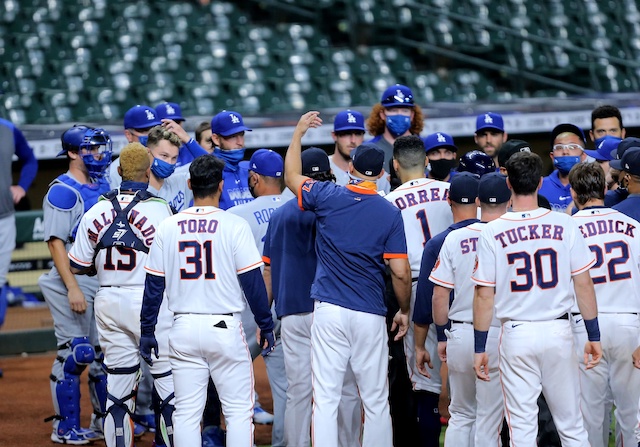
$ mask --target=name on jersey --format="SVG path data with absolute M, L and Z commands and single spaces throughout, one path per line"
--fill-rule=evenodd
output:
M 466 254 L 471 252 L 475 252 L 477 251 L 477 247 L 478 237 L 474 237 L 472 238 L 465 239 L 461 241 L 460 242 L 461 254 Z
M 202 218 L 204 219 L 189 219 L 178 221 L 178 225 L 180 228 L 181 234 L 192 233 L 215 233 L 217 229 L 218 224 L 218 220 L 211 220 Z
M 397 198 L 394 202 L 397 208 L 401 210 L 405 209 L 405 208 L 429 202 L 446 201 L 448 196 L 449 190 L 445 189 L 442 197 L 440 188 L 432 188 L 428 190 L 420 190 L 416 192 L 409 192 Z
M 496 240 L 501 242 L 503 248 L 510 244 L 515 244 L 522 241 L 544 239 L 563 240 L 563 227 L 559 225 L 547 224 L 529 224 L 510 229 L 503 232 L 499 233 L 494 236 Z
M 588 222 L 579 226 L 582 235 L 586 238 L 602 234 L 615 233 L 625 234 L 627 236 L 634 237 L 635 226 L 629 223 L 617 220 L 610 219 L 604 220 L 598 220 L 594 222 Z
M 156 229 L 153 224 L 146 226 L 148 219 L 146 216 L 141 216 L 139 211 L 132 209 L 129 214 L 128 220 L 131 225 L 140 230 L 142 238 L 144 238 L 145 245 L 150 246 L 154 237 Z M 112 223 L 116 215 L 116 211 L 112 208 L 110 217 L 107 217 L 108 212 L 101 213 L 100 217 L 92 221 L 94 231 L 90 227 L 88 230 L 88 237 L 90 241 L 97 244 L 99 232 Z
M 270 217 L 272 213 L 276 208 L 266 208 L 254 212 L 253 214 L 258 224 L 268 224 Z
M 183 207 L 184 203 L 185 195 L 183 191 L 179 191 L 179 192 L 172 200 L 168 201 L 170 205 L 174 207 L 177 210 L 181 210 Z

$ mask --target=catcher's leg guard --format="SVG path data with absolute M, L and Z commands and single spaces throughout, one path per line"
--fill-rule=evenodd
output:
M 103 419 L 106 413 L 107 389 L 107 373 L 106 368 L 103 362 L 104 356 L 99 347 L 95 347 L 96 356 L 89 368 L 89 387 L 93 409 L 92 423 L 90 429 L 97 430 L 101 433 L 103 432 Z
M 174 393 L 172 392 L 163 397 L 160 393 L 159 388 L 166 389 L 173 389 L 171 371 L 161 374 L 153 374 L 154 382 L 164 382 L 161 387 L 153 386 L 152 403 L 155 417 L 156 427 L 155 440 L 157 444 L 169 447 L 173 446 L 173 429 L 172 416 L 175 409 L 174 403 Z M 166 392 L 161 393 L 166 395 Z
M 137 391 L 137 383 L 139 379 L 140 369 L 140 365 L 126 368 L 107 368 L 108 375 L 109 391 L 107 394 L 106 409 L 106 414 L 104 420 L 104 434 L 107 447 L 133 447 L 134 437 L 134 424 L 131 416 L 135 406 L 135 398 Z

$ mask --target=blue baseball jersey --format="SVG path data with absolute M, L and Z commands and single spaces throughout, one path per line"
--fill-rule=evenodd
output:
M 608 190 L 605 194 L 604 202 L 605 206 L 611 208 L 620 203 L 628 197 L 629 193 L 627 189 L 620 187 L 614 190 Z
M 219 208 L 225 210 L 229 209 L 233 206 L 249 202 L 253 199 L 248 186 L 248 164 L 241 163 L 235 168 L 226 163 L 223 172 L 223 176 L 224 184 L 219 203 Z
M 640 194 L 629 194 L 628 197 L 616 205 L 611 208 L 618 211 L 640 222 Z
M 543 182 L 539 192 L 539 194 L 547 198 L 553 211 L 557 211 L 564 212 L 572 199 L 570 191 L 570 186 L 568 183 L 566 186 L 562 184 L 559 178 L 559 170 L 555 170 L 548 176 L 543 178 Z
M 416 292 L 416 298 L 412 321 L 419 324 L 433 324 L 432 300 L 434 285 L 429 279 L 432 270 L 435 265 L 441 249 L 447 235 L 457 229 L 462 228 L 479 221 L 478 219 L 467 219 L 451 225 L 444 231 L 432 237 L 426 244 L 423 252 Z
M 316 216 L 312 211 L 300 211 L 296 199 L 291 199 L 272 212 L 264 241 L 263 261 L 271 266 L 271 272 L 272 290 L 277 317 L 281 318 L 288 315 L 313 312 L 314 303 L 310 296 L 311 286 L 316 272 L 317 260 L 315 248 L 315 236 Z
M 356 185 L 339 186 L 329 182 L 318 182 L 308 179 L 302 184 L 298 197 L 298 204 L 301 209 L 313 211 L 316 215 L 316 248 L 318 263 L 315 279 L 311 289 L 311 298 L 354 310 L 383 316 L 387 313 L 384 300 L 385 282 L 385 258 L 407 258 L 407 251 L 403 220 L 399 210 L 373 190 Z

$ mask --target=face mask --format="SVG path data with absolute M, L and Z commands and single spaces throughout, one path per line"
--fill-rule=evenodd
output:
M 145 136 L 140 136 L 138 137 L 139 141 L 139 143 L 146 147 L 147 145 L 148 140 L 148 136 L 144 135 Z
M 230 150 L 223 150 L 219 148 L 214 148 L 214 155 L 220 158 L 233 167 L 237 167 L 241 160 L 242 161 L 244 157 L 245 150 L 244 148 L 240 149 Z
M 430 173 L 432 178 L 439 180 L 443 180 L 449 175 L 451 170 L 456 166 L 456 159 L 449 160 L 445 159 L 440 159 L 438 160 L 432 160 L 429 162 L 430 166 Z
M 560 157 L 554 157 L 554 165 L 562 175 L 567 175 L 573 166 L 580 162 L 580 156 L 562 156 Z
M 255 192 L 255 183 L 252 187 L 250 183 L 251 175 L 249 175 L 248 178 L 247 183 L 250 193 L 253 198 L 257 198 L 257 196 Z
M 155 158 L 151 166 L 151 170 L 155 176 L 161 179 L 169 177 L 174 171 L 176 166 L 175 164 L 171 164 L 157 158 Z
M 402 135 L 410 129 L 411 123 L 411 119 L 409 116 L 401 115 L 387 115 L 386 125 L 389 131 L 394 137 L 398 137 Z

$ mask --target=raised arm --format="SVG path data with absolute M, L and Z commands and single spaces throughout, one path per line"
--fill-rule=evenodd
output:
M 301 186 L 309 177 L 302 175 L 301 144 L 301 140 L 309 128 L 313 127 L 316 128 L 323 124 L 318 111 L 310 111 L 303 115 L 300 119 L 294 131 L 290 145 L 286 153 L 285 160 L 285 184 L 297 197 Z

